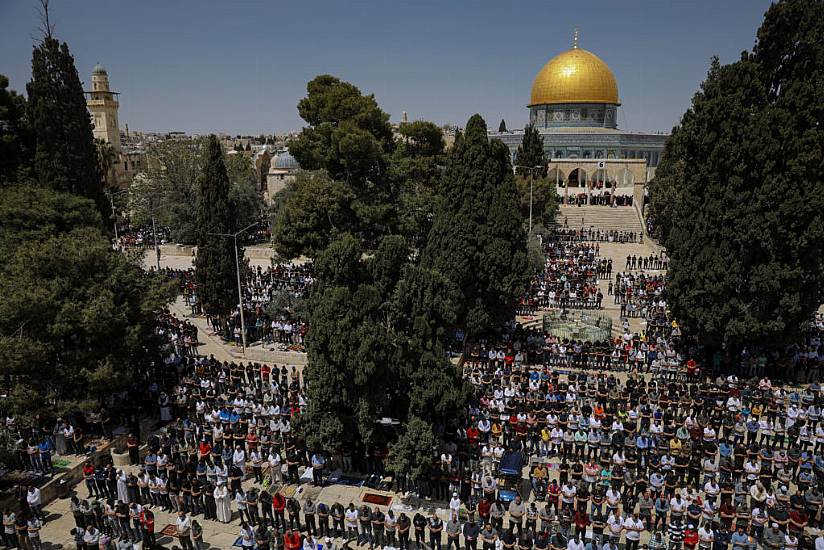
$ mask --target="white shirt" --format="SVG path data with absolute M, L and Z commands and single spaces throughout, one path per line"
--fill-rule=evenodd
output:
M 627 528 L 626 537 L 627 540 L 638 541 L 640 538 L 640 530 L 643 530 L 644 524 L 640 519 L 636 520 L 632 517 L 629 517 L 623 521 L 623 526 L 626 530 Z
M 356 528 L 358 524 L 358 509 L 349 509 L 347 508 L 345 512 L 346 525 L 349 527 Z
M 177 529 L 178 533 L 184 535 L 189 534 L 191 527 L 191 522 L 188 516 L 178 517 L 176 521 Z
M 585 547 L 584 542 L 579 540 L 576 544 L 574 537 L 573 539 L 570 539 L 567 545 L 567 550 L 583 550 Z
M 612 535 L 619 536 L 623 527 L 623 523 L 620 517 L 616 517 L 615 515 L 610 515 L 607 521 L 607 525 Z
M 27 497 L 26 497 L 28 505 L 40 505 L 41 493 L 39 489 L 35 487 L 27 493 Z

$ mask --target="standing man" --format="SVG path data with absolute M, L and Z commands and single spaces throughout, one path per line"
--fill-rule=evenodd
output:
M 183 550 L 194 550 L 191 540 L 191 521 L 185 512 L 181 510 L 178 514 L 178 517 L 176 521 L 177 532 L 180 543 Z
M 316 486 L 323 486 L 323 476 L 326 460 L 324 454 L 319 449 L 312 455 L 311 460 L 313 471 L 313 484 Z
M 441 547 L 442 539 L 441 534 L 443 530 L 443 521 L 433 512 L 429 521 L 430 545 L 431 550 L 441 550 L 442 546 Z

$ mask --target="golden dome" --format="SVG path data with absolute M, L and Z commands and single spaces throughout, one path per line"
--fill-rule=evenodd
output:
M 550 60 L 538 73 L 532 85 L 530 107 L 536 105 L 574 103 L 601 103 L 619 105 L 618 88 L 614 75 L 606 63 L 593 53 L 577 47 L 573 47 Z

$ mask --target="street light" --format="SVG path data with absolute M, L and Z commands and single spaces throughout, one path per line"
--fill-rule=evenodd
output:
M 243 303 L 241 281 L 239 265 L 239 259 L 237 243 L 237 237 L 258 224 L 258 222 L 254 222 L 246 227 L 234 233 L 207 233 L 212 236 L 231 237 L 233 238 L 236 263 L 238 293 L 240 318 L 241 322 L 242 352 L 245 355 L 247 345 L 246 338 L 245 323 L 243 309 Z
M 537 169 L 543 169 L 546 167 L 543 165 L 529 166 L 519 165 L 513 166 L 516 170 L 519 168 L 526 170 L 529 170 L 530 178 L 530 190 L 529 213 L 529 223 L 528 236 L 531 235 L 532 228 L 533 222 L 533 187 L 534 171 Z
M 114 231 L 115 245 L 118 239 L 117 222 L 117 216 L 114 202 L 113 197 L 128 193 L 128 190 L 123 190 L 113 193 L 109 190 L 105 188 L 105 192 L 108 197 L 110 201 L 112 211 L 112 215 L 114 222 Z

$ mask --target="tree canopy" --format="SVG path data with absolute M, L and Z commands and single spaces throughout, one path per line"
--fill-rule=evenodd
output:
M 206 165 L 207 153 L 207 138 L 190 139 L 167 139 L 150 145 L 147 151 L 147 171 L 143 174 L 138 174 L 129 189 L 129 206 L 132 222 L 138 225 L 149 225 L 154 215 L 157 223 L 169 229 L 172 241 L 183 244 L 196 244 L 197 209 L 200 193 L 200 180 Z M 254 166 L 249 156 L 245 153 L 224 154 L 224 162 L 230 183 L 229 196 L 232 211 L 236 214 L 239 227 L 243 227 L 257 220 L 266 209 L 257 190 Z
M 113 252 L 108 239 L 95 227 L 80 227 L 45 237 L 32 235 L 15 249 L 0 277 L 0 372 L 16 382 L 11 389 L 10 400 L 3 405 L 6 413 L 28 416 L 46 411 L 50 414 L 65 414 L 95 406 L 100 399 L 128 386 L 148 361 L 161 361 L 161 341 L 155 333 L 156 317 L 172 297 L 172 289 L 158 284 L 144 273 L 136 260 Z M 68 204 L 78 200 L 88 202 L 78 210 L 87 212 L 95 207 L 89 200 L 72 198 Z
M 784 0 L 768 8 L 753 53 L 744 52 L 738 62 L 723 66 L 715 59 L 703 84 L 669 141 L 651 189 L 651 213 L 657 233 L 671 256 L 668 288 L 671 311 L 689 333 L 708 346 L 735 349 L 751 344 L 780 344 L 794 341 L 822 300 L 824 285 L 824 163 L 823 103 L 824 63 L 810 60 L 824 60 L 824 4 Z
M 103 187 L 98 158 L 78 77 L 68 47 L 47 36 L 34 50 L 28 104 L 14 92 L 6 91 L 6 79 L 0 79 L 0 256 L 0 376 L 7 397 L 0 402 L 0 412 L 23 420 L 86 411 L 99 405 L 102 399 L 134 383 L 141 369 L 162 361 L 165 343 L 156 330 L 157 318 L 175 294 L 171 285 L 142 271 L 138 260 L 114 252 L 102 222 L 109 214 L 108 205 L 101 209 Z
M 395 146 L 388 114 L 380 110 L 373 96 L 363 95 L 356 86 L 328 75 L 320 75 L 308 83 L 306 97 L 300 100 L 298 107 L 299 114 L 308 124 L 297 137 L 289 141 L 289 150 L 304 170 L 324 170 L 335 188 L 334 195 L 344 201 L 336 208 L 352 211 L 345 221 L 347 225 L 336 227 L 340 234 L 347 233 L 374 245 L 381 235 L 394 231 L 392 225 L 395 221 L 395 200 L 387 170 L 388 158 Z M 298 231 L 289 224 L 300 219 L 307 221 L 305 217 L 292 216 L 284 220 L 275 220 L 275 242 L 297 242 L 288 236 Z M 321 202 L 326 200 L 320 195 L 299 197 L 295 193 L 288 195 L 282 211 L 286 213 L 295 212 L 289 206 L 288 201 Z M 310 252 L 286 245 L 280 253 L 286 256 Z M 325 233 L 326 222 L 321 222 L 322 226 L 315 228 L 319 234 Z M 303 190 L 319 192 L 326 189 L 316 186 Z
M 224 319 L 238 303 L 236 275 L 237 269 L 235 258 L 235 239 L 226 235 L 231 234 L 238 230 L 236 217 L 229 199 L 230 183 L 223 157 L 221 145 L 213 134 L 207 139 L 205 165 L 200 179 L 197 210 L 196 240 L 198 248 L 195 260 L 195 276 L 198 286 L 199 296 L 204 312 Z M 244 256 L 241 248 L 239 256 Z
M 476 114 L 468 122 L 463 136 L 449 153 L 441 187 L 442 196 L 426 246 L 422 252 L 421 265 L 445 275 L 462 292 L 457 324 L 472 334 L 498 329 L 504 321 L 511 319 L 517 300 L 525 290 L 528 270 L 525 233 L 518 203 L 518 194 L 513 177 L 508 148 L 498 140 L 488 140 L 485 121 Z
M 518 148 L 515 156 L 516 172 L 519 176 L 526 177 L 530 175 L 537 178 L 546 178 L 548 167 L 547 159 L 544 150 L 543 138 L 533 124 L 526 126 L 521 144 Z
M 5 75 L 0 74 L 0 185 L 29 178 L 30 162 L 32 157 L 33 139 L 27 123 L 26 116 L 27 105 L 25 97 L 8 88 L 9 80 Z
M 109 209 L 104 193 L 104 185 L 92 132 L 92 127 L 81 83 L 71 54 L 66 43 L 61 43 L 48 35 L 32 51 L 32 77 L 27 86 L 28 98 L 28 110 L 27 117 L 34 139 L 34 177 L 40 185 L 86 197 L 94 201 L 102 216 L 107 216 Z

